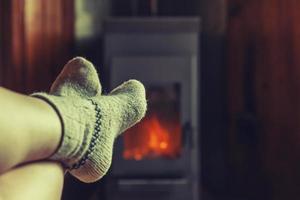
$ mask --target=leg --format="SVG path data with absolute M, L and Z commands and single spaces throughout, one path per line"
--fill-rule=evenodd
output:
M 59 144 L 61 136 L 61 125 L 58 116 L 49 104 L 41 100 L 23 95 L 18 94 L 2 88 L 0 88 L 0 108 L 1 112 L 0 117 L 0 174 L 16 165 L 24 162 L 42 159 L 49 157 L 50 155 L 54 153 Z
M 33 200 L 37 199 L 50 200 L 60 200 L 61 196 L 63 184 L 64 174 L 62 166 L 58 163 L 52 162 L 38 162 L 25 165 L 9 171 L 6 173 L 0 176 L 0 199 L 11 200 Z

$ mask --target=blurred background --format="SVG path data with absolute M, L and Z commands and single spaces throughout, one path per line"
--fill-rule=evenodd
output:
M 141 79 L 146 84 L 149 104 L 149 111 L 142 123 L 130 130 L 116 142 L 113 166 L 106 177 L 94 184 L 83 184 L 67 176 L 62 200 L 76 199 L 101 200 L 125 199 L 186 200 L 257 200 L 261 199 L 280 200 L 300 198 L 300 100 L 300 25 L 300 2 L 296 0 L 94 0 L 0 0 L 0 85 L 16 91 L 28 94 L 35 91 L 47 90 L 64 65 L 70 58 L 79 55 L 91 60 L 98 70 L 106 94 L 116 85 L 128 78 Z

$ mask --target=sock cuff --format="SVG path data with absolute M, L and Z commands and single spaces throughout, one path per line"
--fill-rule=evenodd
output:
M 93 133 L 86 133 L 94 130 L 96 118 L 95 114 L 94 107 L 89 101 L 78 96 L 63 97 L 52 95 L 45 93 L 35 93 L 30 96 L 34 97 L 39 98 L 45 101 L 50 105 L 51 105 L 58 115 L 60 119 L 62 128 L 62 138 L 57 150 L 49 159 L 55 160 L 59 160 L 64 164 L 66 168 L 71 168 L 75 164 L 79 162 L 87 150 L 91 142 L 92 137 Z

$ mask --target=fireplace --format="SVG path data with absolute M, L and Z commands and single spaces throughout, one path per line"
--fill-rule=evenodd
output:
M 147 91 L 148 109 L 146 116 L 139 124 L 126 131 L 115 143 L 113 162 L 107 182 L 107 199 L 136 200 L 134 199 L 153 200 L 198 200 L 200 191 L 199 176 L 200 172 L 198 139 L 199 135 L 198 114 L 198 54 L 199 20 L 194 18 L 165 18 L 146 19 L 111 19 L 106 23 L 105 50 L 106 71 L 109 76 L 109 82 L 112 89 L 125 80 L 134 78 L 142 81 L 145 85 Z
M 173 159 L 180 158 L 182 141 L 182 133 L 180 121 L 180 98 L 179 87 L 176 83 L 172 85 L 164 85 L 147 88 L 148 112 L 144 119 L 138 124 L 124 133 L 124 141 L 123 158 L 126 160 L 134 160 L 138 161 L 144 159 L 159 159 L 157 158 Z

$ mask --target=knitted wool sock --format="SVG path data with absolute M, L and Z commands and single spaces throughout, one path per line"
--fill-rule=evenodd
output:
M 101 95 L 101 85 L 96 71 L 92 64 L 83 58 L 77 57 L 68 62 L 61 73 L 51 87 L 50 94 L 44 93 L 34 93 L 32 96 L 45 100 L 55 109 L 61 119 L 63 132 L 61 143 L 57 151 L 50 159 L 61 161 L 69 170 L 69 172 L 83 182 L 95 182 L 105 175 L 111 163 L 113 144 L 116 137 L 125 130 L 139 121 L 145 115 L 146 107 L 145 90 L 143 85 L 139 82 L 135 80 L 130 80 L 124 83 L 115 89 L 108 95 Z

